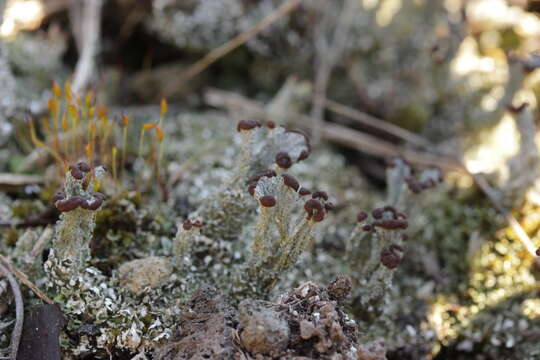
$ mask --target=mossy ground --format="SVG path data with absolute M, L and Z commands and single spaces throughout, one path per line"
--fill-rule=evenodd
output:
M 347 307 L 360 326 L 360 340 L 369 341 L 382 337 L 386 340 L 390 358 L 420 359 L 439 354 L 440 359 L 455 353 L 463 357 L 477 353 L 502 354 L 504 359 L 533 358 L 538 349 L 534 329 L 539 326 L 535 307 L 538 270 L 493 209 L 474 188 L 463 188 L 448 180 L 444 185 L 415 198 L 409 215 L 410 223 L 404 261 L 395 276 L 394 285 L 383 312 L 375 322 L 365 323 L 355 301 L 362 293 L 362 282 L 358 273 L 349 273 L 355 285 Z M 176 133 L 166 156 L 169 168 L 190 165 L 164 202 L 156 191 L 116 190 L 96 217 L 96 228 L 92 242 L 92 264 L 103 274 L 89 273 L 80 280 L 92 286 L 102 284 L 117 294 L 115 309 L 124 309 L 132 314 L 114 318 L 102 312 L 100 295 L 90 303 L 85 303 L 82 312 L 69 313 L 78 307 L 66 308 L 68 320 L 66 349 L 78 349 L 77 353 L 89 352 L 97 344 L 112 343 L 103 337 L 116 338 L 116 346 L 134 349 L 155 346 L 151 339 L 175 332 L 177 313 L 198 286 L 204 283 L 216 286 L 222 293 L 237 296 L 233 303 L 242 301 L 241 294 L 229 292 L 231 279 L 236 277 L 234 267 L 245 262 L 251 231 L 244 231 L 234 243 L 229 245 L 203 244 L 195 256 L 195 267 L 161 287 L 134 298 L 119 287 L 116 271 L 125 262 L 147 256 L 169 256 L 171 249 L 171 241 L 181 220 L 194 209 L 228 177 L 234 162 L 218 154 L 237 154 L 237 148 L 220 141 L 209 143 L 213 151 L 200 151 L 214 135 L 219 139 L 221 127 L 205 127 L 204 122 L 219 119 L 224 130 L 233 125 L 227 117 L 214 114 L 179 115 L 182 130 Z M 296 166 L 291 173 L 303 179 L 307 187 L 329 189 L 337 205 L 324 230 L 318 233 L 315 244 L 301 257 L 300 263 L 285 275 L 269 298 L 306 280 L 326 284 L 337 275 L 350 271 L 351 265 L 344 261 L 344 243 L 350 232 L 357 212 L 384 202 L 383 194 L 370 186 L 357 169 L 346 165 L 343 157 L 326 147 L 319 147 L 307 162 Z M 15 194 L 4 198 L 2 205 L 3 221 L 23 220 L 48 205 L 41 200 L 30 198 L 21 199 Z M 42 227 L 30 228 L 5 227 L 0 244 L 3 252 L 17 266 L 24 266 L 15 255 L 15 241 L 27 231 L 41 232 Z M 527 231 L 534 233 L 539 223 L 527 204 L 522 208 Z M 97 324 L 102 334 L 99 338 L 89 334 L 73 336 L 82 325 Z M 50 296 L 63 302 L 73 295 L 50 292 Z M 124 335 L 136 323 L 135 337 Z M 40 272 L 32 279 L 40 284 Z

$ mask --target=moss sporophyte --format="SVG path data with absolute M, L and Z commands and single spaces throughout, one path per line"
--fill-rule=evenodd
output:
M 161 100 L 159 117 L 156 122 L 144 123 L 138 127 L 138 136 L 131 133 L 137 131 L 131 124 L 130 117 L 124 113 L 120 116 L 110 117 L 105 106 L 98 104 L 93 91 L 88 91 L 82 100 L 71 91 L 71 86 L 68 81 L 62 89 L 57 83 L 53 83 L 52 90 L 52 96 L 48 101 L 48 110 L 49 116 L 37 122 L 38 127 L 32 119 L 28 121 L 31 141 L 36 147 L 44 149 L 48 154 L 54 158 L 59 173 L 65 172 L 70 164 L 84 159 L 91 167 L 97 162 L 110 170 L 113 181 L 122 184 L 121 188 L 129 187 L 125 175 L 126 162 L 130 153 L 130 139 L 139 137 L 139 141 L 136 158 L 131 161 L 140 161 L 143 165 L 152 168 L 155 174 L 156 184 L 160 183 L 162 175 L 162 165 L 166 135 L 163 129 L 165 117 L 168 111 L 168 105 L 165 99 Z M 146 144 L 149 133 L 154 134 Z

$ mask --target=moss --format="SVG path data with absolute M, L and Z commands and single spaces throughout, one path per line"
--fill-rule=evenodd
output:
M 36 213 L 40 210 L 36 203 L 35 202 L 27 201 L 17 201 L 12 207 L 12 211 L 13 217 L 21 219 L 25 219 L 32 215 Z
M 504 51 L 513 51 L 517 50 L 522 42 L 522 38 L 511 28 L 508 28 L 501 31 L 500 34 L 501 39 L 499 44 L 500 48 Z
M 39 197 L 42 202 L 46 204 L 50 203 L 50 198 L 51 200 L 53 196 L 56 191 L 58 190 L 56 186 L 44 186 L 39 193 Z
M 16 228 L 10 227 L 5 232 L 3 238 L 5 244 L 10 247 L 14 247 L 19 237 L 19 232 Z
M 429 108 L 419 103 L 410 103 L 404 105 L 397 109 L 395 113 L 390 117 L 390 121 L 395 124 L 406 129 L 417 132 L 421 130 L 428 120 L 431 114 L 430 113 Z

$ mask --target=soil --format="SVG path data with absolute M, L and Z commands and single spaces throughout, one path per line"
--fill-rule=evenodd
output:
M 276 302 L 249 299 L 241 302 L 237 310 L 229 305 L 226 299 L 215 290 L 209 287 L 203 287 L 196 292 L 183 312 L 181 328 L 169 342 L 157 352 L 156 360 L 203 359 L 294 359 L 298 360 L 319 359 L 342 359 L 381 360 L 385 359 L 384 342 L 378 341 L 367 344 L 357 344 L 358 327 L 355 322 L 348 317 L 343 310 L 346 298 L 351 289 L 351 280 L 345 276 L 339 276 L 326 288 L 311 282 L 307 282 L 281 295 Z

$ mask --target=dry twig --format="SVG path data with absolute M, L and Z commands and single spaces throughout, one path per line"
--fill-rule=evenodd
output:
M 43 252 L 43 251 L 45 247 L 52 238 L 53 237 L 54 231 L 52 227 L 51 226 L 47 226 L 35 244 L 31 251 L 30 256 L 33 260 L 34 259 Z
M 226 43 L 214 49 L 202 58 L 190 66 L 181 77 L 180 82 L 181 82 L 180 87 L 188 81 L 203 71 L 215 62 L 232 51 L 244 44 L 252 38 L 285 15 L 293 10 L 300 4 L 302 0 L 287 0 L 273 12 L 268 15 L 260 22 L 251 28 L 235 37 Z M 177 83 L 171 82 L 169 86 L 179 87 Z M 166 88 L 165 93 L 170 93 Z
M 392 143 L 377 138 L 359 131 L 335 124 L 324 124 L 320 130 L 322 139 L 355 149 L 372 155 L 385 157 L 400 156 L 411 163 L 424 166 L 429 165 L 436 165 L 445 170 L 452 170 L 463 171 L 462 166 L 453 158 L 432 153 L 422 152 L 401 147 Z M 252 116 L 262 120 L 267 119 L 269 115 L 268 111 L 262 106 L 256 102 L 237 94 L 220 90 L 212 89 L 206 92 L 206 101 L 211 105 L 221 107 L 225 107 L 236 111 L 240 110 L 248 113 Z M 294 125 L 308 129 L 313 120 L 308 116 L 299 114 L 295 114 L 289 117 Z
M 392 135 L 414 145 L 428 149 L 435 146 L 422 137 L 414 133 L 388 122 L 382 120 L 370 115 L 347 106 L 338 103 L 328 99 L 325 100 L 325 105 L 327 109 L 337 114 L 348 118 L 368 127 L 382 131 Z
M 43 177 L 38 175 L 31 175 L 8 173 L 0 173 L 0 190 L 7 191 L 20 188 L 28 185 L 43 184 Z
M 11 287 L 14 297 L 16 308 L 16 318 L 14 327 L 11 335 L 10 346 L 10 360 L 17 360 L 17 354 L 23 327 L 24 319 L 24 308 L 22 296 L 19 286 L 15 278 L 10 270 L 1 264 L 0 265 L 0 274 L 6 277 Z
M 46 303 L 51 304 L 55 302 L 46 295 L 33 283 L 29 280 L 26 274 L 12 266 L 9 262 L 4 256 L 0 254 L 0 265 L 2 265 L 10 271 L 20 282 L 24 284 L 28 287 L 42 300 Z

